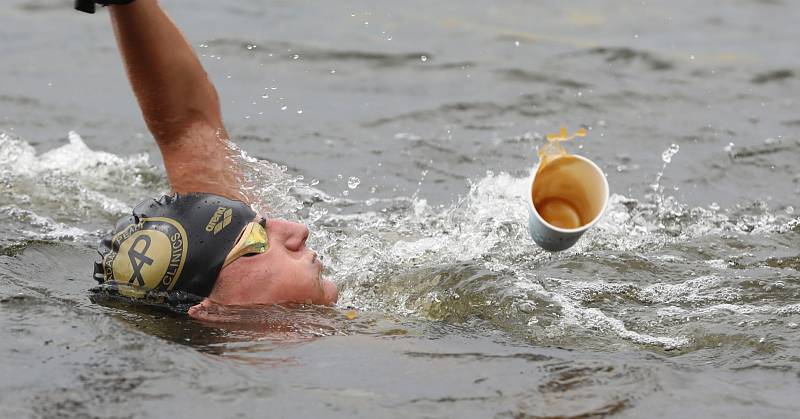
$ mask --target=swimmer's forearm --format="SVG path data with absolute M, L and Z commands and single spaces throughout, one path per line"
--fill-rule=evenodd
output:
M 198 124 L 217 131 L 220 135 L 225 136 L 217 93 L 192 48 L 172 21 L 163 11 L 156 0 L 138 0 L 126 5 L 109 6 L 116 36 L 127 70 L 128 75 L 148 127 L 162 148 L 184 137 L 187 130 Z
M 149 129 L 158 143 L 172 190 L 179 193 L 196 192 L 213 193 L 235 199 L 245 199 L 240 190 L 240 168 L 231 158 L 230 150 L 226 145 L 227 134 L 223 126 L 217 93 L 192 48 L 172 21 L 163 11 L 156 0 L 138 0 L 129 4 L 109 7 L 118 44 L 125 63 L 130 81 Z

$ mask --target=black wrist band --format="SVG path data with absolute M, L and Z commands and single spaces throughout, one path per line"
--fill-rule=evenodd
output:
M 115 4 L 127 4 L 132 2 L 135 0 L 102 0 L 98 1 L 92 0 L 75 0 L 75 9 L 88 13 L 93 14 L 95 11 L 95 3 L 100 4 L 104 6 Z

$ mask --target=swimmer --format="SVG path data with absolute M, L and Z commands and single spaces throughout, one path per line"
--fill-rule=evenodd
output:
M 77 8 L 93 13 L 95 3 L 108 6 L 117 42 L 133 89 L 146 123 L 162 154 L 172 193 L 157 199 L 146 200 L 134 208 L 133 213 L 118 222 L 112 234 L 100 242 L 94 277 L 106 288 L 132 298 L 175 296 L 198 301 L 187 313 L 196 318 L 212 318 L 205 309 L 213 305 L 259 305 L 293 303 L 333 305 L 338 297 L 336 286 L 321 276 L 323 267 L 315 252 L 305 246 L 309 231 L 305 225 L 278 219 L 267 219 L 252 210 L 241 193 L 237 168 L 232 166 L 217 93 L 192 48 L 156 0 L 108 0 L 96 2 L 77 0 Z

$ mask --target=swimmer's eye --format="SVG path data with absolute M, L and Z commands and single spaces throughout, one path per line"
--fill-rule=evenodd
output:
M 248 223 L 240 234 L 239 238 L 234 246 L 227 256 L 223 264 L 223 268 L 235 260 L 240 257 L 252 256 L 258 254 L 266 252 L 269 246 L 268 236 L 265 227 L 267 220 L 263 218 L 257 222 L 252 222 Z

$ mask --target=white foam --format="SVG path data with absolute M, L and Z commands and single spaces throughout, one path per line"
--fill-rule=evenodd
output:
M 669 284 L 661 283 L 648 286 L 637 293 L 637 297 L 643 301 L 650 303 L 668 304 L 681 303 L 732 302 L 737 301 L 741 298 L 741 291 L 735 288 L 729 287 L 718 287 L 724 281 L 721 277 L 714 275 L 705 275 L 674 284 Z
M 18 175 L 34 176 L 52 172 L 64 174 L 79 175 L 100 178 L 112 170 L 116 171 L 129 166 L 148 164 L 148 157 L 145 153 L 127 158 L 122 158 L 111 153 L 91 150 L 75 131 L 70 131 L 68 135 L 69 143 L 56 148 L 37 156 L 35 149 L 26 142 L 20 139 L 14 138 L 5 133 L 0 132 L 0 166 Z
M 558 294 L 552 294 L 551 298 L 556 301 L 561 305 L 563 315 L 562 322 L 565 326 L 577 326 L 591 329 L 607 333 L 611 333 L 621 338 L 640 344 L 658 346 L 668 350 L 679 348 L 689 344 L 689 339 L 684 336 L 677 336 L 673 337 L 665 336 L 656 336 L 645 333 L 636 332 L 628 329 L 621 320 L 606 315 L 599 308 L 587 308 L 578 306 L 565 297 Z
M 131 211 L 131 203 L 135 203 L 146 197 L 160 194 L 153 191 L 142 191 L 143 187 L 163 187 L 166 183 L 145 184 L 144 179 L 157 179 L 163 175 L 149 164 L 146 153 L 127 157 L 120 157 L 112 153 L 91 150 L 76 132 L 71 131 L 68 135 L 69 143 L 38 155 L 33 147 L 25 141 L 0 131 L 0 181 L 6 186 L 3 204 L 10 208 L 48 214 L 45 231 L 33 231 L 21 232 L 27 237 L 61 239 L 78 238 L 86 235 L 86 229 L 69 225 L 75 222 L 95 228 L 112 223 L 114 219 Z M 35 215 L 30 215 L 27 222 L 37 227 Z M 6 211 L 6 216 L 15 217 L 12 213 Z
M 452 206 L 432 209 L 424 199 L 414 198 L 389 213 L 371 212 L 364 215 L 330 216 L 359 232 L 359 237 L 339 238 L 333 247 L 337 255 L 329 259 L 334 279 L 341 282 L 371 281 L 383 271 L 393 272 L 459 262 L 479 263 L 491 271 L 511 273 L 519 278 L 510 289 L 504 290 L 505 295 L 518 295 L 522 304 L 532 293 L 560 305 L 563 315 L 555 325 L 546 327 L 547 333 L 558 334 L 571 327 L 581 327 L 601 331 L 632 342 L 672 349 L 687 345 L 691 340 L 685 336 L 665 336 L 629 329 L 622 320 L 610 316 L 600 309 L 583 305 L 594 301 L 597 293 L 634 297 L 631 304 L 642 304 L 656 317 L 689 316 L 701 315 L 708 307 L 741 307 L 742 289 L 727 285 L 722 275 L 703 275 L 673 283 L 666 277 L 662 283 L 644 285 L 628 282 L 606 282 L 601 280 L 547 279 L 558 284 L 556 288 L 545 290 L 533 279 L 538 265 L 552 259 L 569 259 L 572 255 L 614 257 L 616 253 L 636 253 L 660 262 L 678 264 L 686 262 L 686 257 L 658 253 L 659 249 L 705 236 L 741 232 L 741 227 L 721 210 L 689 209 L 669 196 L 654 203 L 642 202 L 617 194 L 612 195 L 604 218 L 570 250 L 554 255 L 542 251 L 530 239 L 527 232 L 527 177 L 519 178 L 507 174 L 487 172 L 486 176 L 469 183 L 469 192 Z M 753 218 L 763 232 L 779 231 L 786 224 L 764 215 Z M 396 304 L 415 291 L 391 288 L 399 295 L 388 296 L 399 311 L 404 310 Z M 719 271 L 729 270 L 725 260 L 707 260 L 704 265 Z M 343 304 L 357 304 L 357 296 L 345 293 Z M 536 317 L 531 316 L 530 327 L 539 327 Z M 359 272 L 374 273 L 353 276 Z M 679 306 L 692 305 L 691 310 Z

